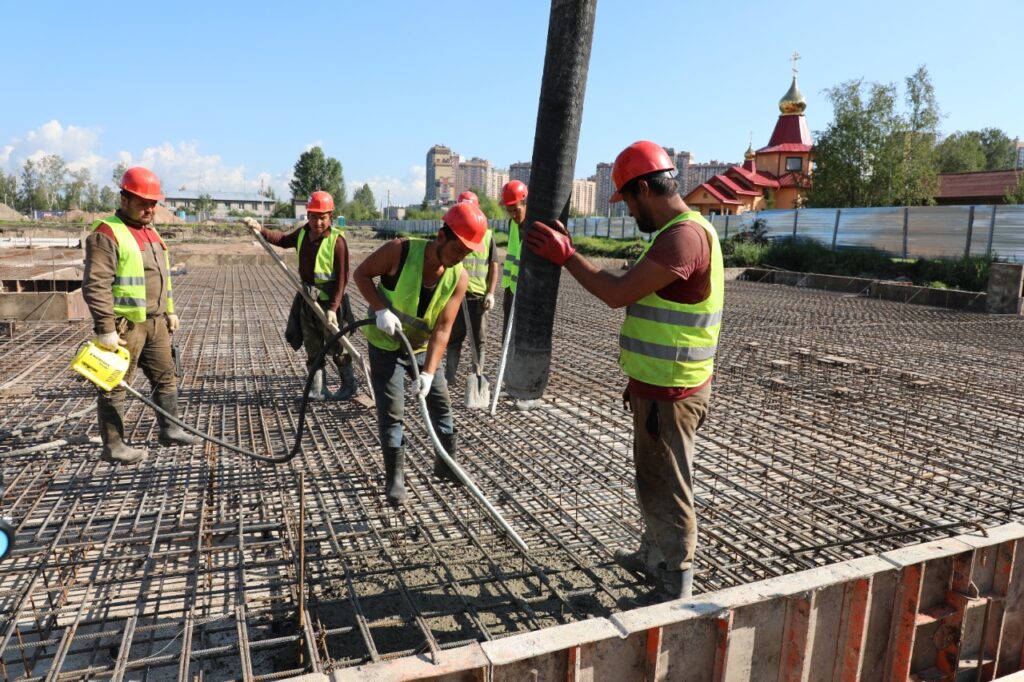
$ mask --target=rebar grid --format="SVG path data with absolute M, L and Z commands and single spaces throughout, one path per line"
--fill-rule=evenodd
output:
M 632 487 L 631 416 L 622 407 L 623 376 L 615 364 L 620 311 L 608 311 L 566 276 L 560 296 L 551 380 L 543 408 L 522 413 L 503 400 L 497 418 L 459 408 L 460 463 L 533 549 L 528 556 L 516 550 L 461 489 L 431 479 L 431 449 L 411 403 L 407 413 L 409 506 L 399 513 L 385 505 L 375 414 L 356 402 L 314 405 L 302 454 L 285 466 L 269 467 L 213 447 L 153 448 L 145 465 L 117 469 L 99 461 L 95 445 L 11 457 L 0 454 L 8 485 L 0 510 L 17 521 L 17 549 L 0 567 L 0 650 L 3 678 L 272 679 L 436 650 L 628 609 L 646 587 L 610 560 L 614 549 L 635 546 L 641 529 Z M 1022 319 L 959 313 L 785 287 L 730 281 L 710 417 L 699 434 L 695 476 L 700 525 L 697 590 L 708 591 L 910 544 L 1019 516 L 1024 475 L 1024 396 L 1018 375 Z M 292 293 L 270 267 L 196 268 L 175 281 L 176 302 L 184 322 L 178 337 L 186 368 L 180 408 L 187 422 L 256 451 L 280 453 L 290 445 L 296 424 L 305 362 L 284 344 L 283 327 Z M 95 393 L 65 369 L 76 345 L 89 337 L 88 323 L 23 323 L 11 340 L 0 340 L 0 449 L 5 451 L 59 438 L 96 435 L 93 414 L 36 432 L 6 434 L 89 406 Z M 146 409 L 133 402 L 125 419 L 131 441 L 155 442 L 156 424 Z M 493 314 L 487 340 L 492 373 L 500 342 L 500 316 Z M 450 388 L 461 406 L 463 376 Z

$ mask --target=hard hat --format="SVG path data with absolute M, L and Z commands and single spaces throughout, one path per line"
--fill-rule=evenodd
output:
M 310 196 L 307 203 L 307 212 L 325 213 L 334 211 L 334 202 L 331 194 L 325 191 L 314 191 Z
M 132 167 L 127 170 L 122 177 L 120 184 L 120 189 L 145 199 L 161 201 L 165 198 L 161 191 L 159 178 L 151 171 L 143 167 Z
M 483 241 L 487 228 L 487 219 L 476 203 L 465 201 L 454 205 L 445 214 L 443 221 L 456 235 L 465 246 L 477 252 L 484 251 Z
M 505 184 L 502 191 L 502 204 L 506 206 L 512 206 L 527 198 L 528 193 L 527 186 L 522 182 L 518 180 L 513 180 Z
M 609 204 L 624 200 L 621 191 L 626 184 L 636 178 L 660 171 L 675 171 L 675 165 L 662 147 L 652 141 L 638 141 L 628 146 L 617 157 L 612 168 L 612 180 L 616 191 L 609 199 Z
M 456 203 L 466 201 L 479 205 L 479 200 L 477 195 L 471 191 L 467 190 L 462 192 L 458 195 Z

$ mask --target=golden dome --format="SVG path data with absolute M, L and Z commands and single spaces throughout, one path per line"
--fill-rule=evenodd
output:
M 792 83 L 789 89 L 779 102 L 779 106 L 780 112 L 784 115 L 802 115 L 806 107 L 806 100 L 798 88 L 795 75 L 794 75 Z
M 745 160 L 750 160 L 755 159 L 756 155 L 752 147 L 752 142 L 746 151 L 744 155 Z

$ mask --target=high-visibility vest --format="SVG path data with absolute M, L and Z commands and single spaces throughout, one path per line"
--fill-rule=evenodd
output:
M 126 224 L 117 216 L 113 215 L 93 222 L 88 229 L 93 232 L 101 225 L 106 224 L 112 231 L 116 240 L 118 260 L 113 284 L 114 314 L 136 323 L 146 321 L 147 305 L 145 275 L 142 253 L 138 243 Z M 157 232 L 157 237 L 163 246 L 167 271 L 167 295 L 166 313 L 174 314 L 170 270 L 169 255 L 166 245 Z
M 408 252 L 393 291 L 379 283 L 377 289 L 378 294 L 388 302 L 388 308 L 402 321 L 402 329 L 414 350 L 418 352 L 425 349 L 438 318 L 454 292 L 464 269 L 461 263 L 446 269 L 434 288 L 433 294 L 423 317 L 417 317 L 423 277 L 423 267 L 427 241 L 413 238 L 408 240 Z M 362 327 L 369 343 L 384 350 L 398 350 L 401 342 L 371 325 Z M 375 315 L 371 307 L 368 311 L 368 318 Z
M 706 299 L 696 304 L 681 304 L 664 299 L 653 292 L 627 307 L 626 316 L 621 329 L 619 364 L 628 376 L 648 384 L 665 387 L 693 387 L 701 385 L 712 376 L 724 301 L 724 274 L 720 244 L 714 227 L 696 211 L 687 211 L 674 218 L 657 232 L 645 248 L 642 258 L 658 236 L 667 228 L 682 221 L 691 221 L 700 225 L 707 233 L 711 247 L 710 272 L 710 293 Z
M 501 284 L 502 288 L 506 288 L 511 289 L 512 293 L 516 292 L 519 270 L 519 261 L 521 250 L 521 243 L 519 235 L 519 227 L 517 223 L 510 219 L 509 222 L 509 234 L 507 246 L 507 254 L 504 262 L 502 279 Z
M 328 301 L 330 297 L 327 292 L 329 284 L 336 281 L 337 275 L 334 269 L 334 252 L 336 243 L 339 238 L 344 239 L 344 231 L 332 226 L 329 232 L 321 241 L 317 254 L 314 266 L 314 284 L 319 291 L 318 298 L 322 301 Z M 300 230 L 297 240 L 296 253 L 298 258 L 302 244 L 307 233 L 307 229 L 304 225 Z
M 466 270 L 468 275 L 467 293 L 477 296 L 485 295 L 488 285 L 487 278 L 490 262 L 489 256 L 492 237 L 492 232 L 489 228 L 485 233 L 483 241 L 483 250 L 479 252 L 473 251 L 463 259 L 462 264 Z

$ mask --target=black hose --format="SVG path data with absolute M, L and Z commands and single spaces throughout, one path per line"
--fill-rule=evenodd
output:
M 341 337 L 364 325 L 375 323 L 371 317 L 343 326 L 325 342 L 321 350 L 312 363 L 303 393 L 294 445 L 287 454 L 276 456 L 265 455 L 250 451 L 195 429 L 162 409 L 148 398 L 134 389 L 126 383 L 122 383 L 127 391 L 170 421 L 202 439 L 261 462 L 272 464 L 283 464 L 294 458 L 301 450 L 301 442 L 305 427 L 305 416 L 309 401 L 309 394 L 315 374 L 325 365 L 327 355 Z M 400 329 L 398 335 L 402 342 L 414 368 L 413 379 L 418 375 L 415 357 L 411 346 Z

